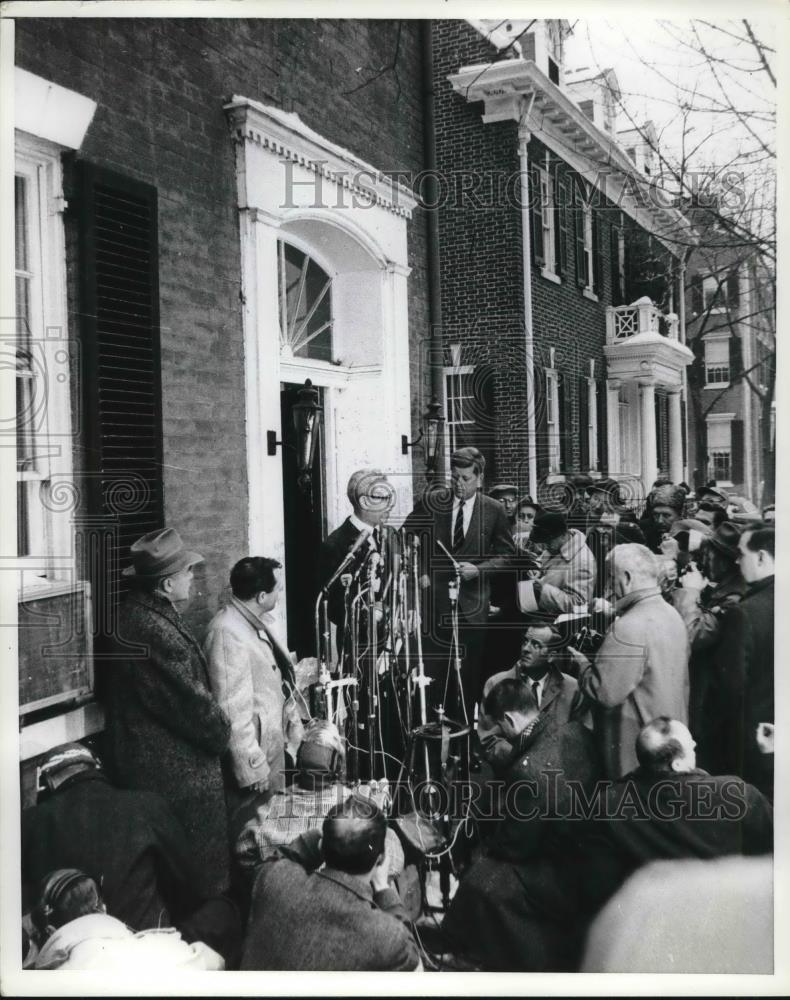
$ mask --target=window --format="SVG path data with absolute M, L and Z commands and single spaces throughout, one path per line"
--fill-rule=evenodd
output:
M 558 374 L 556 370 L 547 369 L 545 374 L 546 380 L 546 400 L 549 473 L 555 473 L 561 471 L 561 449 L 560 444 L 561 436 L 559 390 Z
M 730 348 L 729 335 L 725 337 L 706 337 L 704 345 L 705 349 L 705 387 L 723 387 L 729 385 L 730 377 Z
M 593 224 L 592 209 L 590 203 L 585 203 L 583 210 L 584 262 L 584 266 L 585 290 L 592 292 L 594 283 L 594 253 Z
M 707 417 L 708 477 L 713 479 L 720 485 L 732 485 L 732 426 L 733 414 L 715 414 Z
M 540 205 L 544 266 L 543 270 L 553 275 L 557 274 L 557 254 L 555 220 L 557 209 L 555 203 L 554 180 L 551 172 L 549 155 L 547 152 L 544 166 L 538 168 L 538 174 L 540 182 Z
M 279 269 L 280 339 L 282 356 L 307 358 L 332 362 L 332 323 L 331 278 L 312 258 L 291 244 L 278 241 Z
M 472 384 L 474 370 L 472 366 L 461 366 L 445 369 L 446 416 L 446 426 L 448 438 L 447 455 L 468 443 L 469 431 L 474 427 L 476 402 Z
M 72 471 L 69 378 L 70 356 L 65 305 L 65 243 L 60 212 L 63 206 L 59 150 L 53 144 L 18 134 L 15 162 L 15 334 L 16 410 L 17 555 L 25 575 L 20 581 L 22 586 L 71 577 L 72 544 L 71 510 L 62 510 L 50 491 L 60 494 Z
M 702 304 L 704 312 L 710 310 L 712 313 L 725 311 L 727 307 L 727 298 L 726 294 L 727 288 L 726 282 L 720 282 L 719 278 L 713 275 L 705 275 L 702 280 L 703 302 Z

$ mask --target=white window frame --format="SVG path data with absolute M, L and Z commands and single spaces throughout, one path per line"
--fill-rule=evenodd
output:
M 585 257 L 585 273 L 586 283 L 584 287 L 584 291 L 594 296 L 594 251 L 592 207 L 589 202 L 585 200 L 583 208 L 584 251 Z
M 625 302 L 627 292 L 626 287 L 625 256 L 625 235 L 623 229 L 619 227 L 617 235 L 617 277 L 621 294 L 620 296 L 623 302 Z
M 453 440 L 453 429 L 458 426 L 473 425 L 475 421 L 463 419 L 463 404 L 461 404 L 461 420 L 453 420 L 449 404 L 451 398 L 448 389 L 450 377 L 472 375 L 476 368 L 471 365 L 459 365 L 445 366 L 443 370 L 443 410 L 446 415 L 444 429 L 445 443 L 444 441 L 445 473 L 449 478 L 450 472 L 450 457 L 456 446 Z M 469 397 L 460 396 L 461 400 Z
M 726 313 L 728 309 L 727 294 L 727 281 L 725 280 L 720 283 L 719 278 L 715 275 L 702 273 L 702 311 L 711 315 L 721 314 Z M 717 295 L 717 304 L 708 308 L 709 295 L 712 299 L 713 295 Z M 713 289 L 706 293 L 706 284 L 710 290 L 711 284 Z
M 549 474 L 561 473 L 561 450 L 560 445 L 562 429 L 560 423 L 559 388 L 559 378 L 557 369 L 547 368 L 545 372 L 548 453 L 549 461 Z
M 712 454 L 728 454 L 730 474 L 732 473 L 732 434 L 731 425 L 736 416 L 736 413 L 717 413 L 706 416 L 706 448 L 708 456 L 708 470 L 710 474 L 709 478 L 714 478 L 718 487 L 730 487 L 734 485 L 731 478 L 727 479 L 717 479 L 713 474 L 714 469 L 712 458 Z M 726 425 L 729 433 L 729 446 L 711 446 L 710 441 L 711 426 Z
M 39 382 L 33 396 L 43 405 L 32 408 L 35 469 L 18 475 L 17 481 L 40 482 L 40 490 L 30 489 L 30 520 L 28 525 L 31 553 L 16 559 L 18 588 L 27 592 L 32 588 L 75 579 L 73 509 L 71 503 L 61 504 L 59 499 L 73 497 L 73 474 L 70 385 L 70 371 L 73 345 L 69 342 L 66 290 L 66 252 L 62 212 L 65 207 L 62 189 L 61 145 L 16 130 L 15 174 L 26 178 L 27 196 L 29 266 L 26 272 L 17 272 L 30 281 L 31 377 Z
M 551 170 L 550 155 L 546 152 L 544 164 L 538 166 L 541 203 L 541 221 L 544 265 L 541 272 L 543 276 L 557 281 L 561 280 L 557 270 L 558 251 L 556 236 L 556 208 L 554 182 Z
M 717 333 L 705 335 L 703 338 L 705 349 L 704 367 L 705 375 L 705 380 L 704 387 L 707 389 L 720 389 L 729 387 L 731 383 L 731 353 L 729 349 L 730 336 L 729 331 L 725 333 Z M 714 371 L 719 371 L 726 366 L 720 364 L 709 364 L 707 357 L 707 345 L 714 343 L 726 343 L 728 347 L 728 361 L 726 367 L 728 376 L 726 380 L 718 379 L 713 379 L 709 380 L 709 372 Z

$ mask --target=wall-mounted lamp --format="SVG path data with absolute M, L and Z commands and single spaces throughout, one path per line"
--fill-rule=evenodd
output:
M 298 484 L 305 493 L 309 494 L 312 487 L 312 468 L 320 427 L 320 416 L 324 409 L 320 406 L 318 390 L 312 385 L 311 379 L 307 379 L 297 395 L 297 401 L 292 408 L 292 418 L 297 441 L 293 449 L 297 454 Z M 276 455 L 277 445 L 283 445 L 283 441 L 278 441 L 276 431 L 267 430 L 267 455 L 272 456 Z
M 427 469 L 433 472 L 438 454 L 442 428 L 445 419 L 441 412 L 441 407 L 434 396 L 423 417 L 423 422 L 418 437 L 413 441 L 409 441 L 407 435 L 402 435 L 401 440 L 402 455 L 408 454 L 408 449 L 418 444 L 425 438 L 424 449 Z

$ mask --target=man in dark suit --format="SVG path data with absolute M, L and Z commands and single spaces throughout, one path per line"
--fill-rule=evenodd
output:
M 353 511 L 341 525 L 326 538 L 319 551 L 319 580 L 322 588 L 328 583 L 347 557 L 351 556 L 346 571 L 353 576 L 360 570 L 371 549 L 381 547 L 380 529 L 393 505 L 394 493 L 383 472 L 377 469 L 363 468 L 353 473 L 348 482 L 347 495 Z M 346 617 L 345 602 L 345 589 L 339 577 L 328 590 L 328 609 L 330 621 L 337 627 L 337 647 L 339 652 L 343 649 Z M 368 536 L 367 540 L 360 538 L 364 533 Z M 362 542 L 354 552 L 354 545 Z
M 417 946 L 406 924 L 407 916 L 396 890 L 389 885 L 385 855 L 386 818 L 373 801 L 354 795 L 331 809 L 323 823 L 322 831 L 313 830 L 301 835 L 262 862 L 253 889 L 252 904 L 241 966 L 242 970 L 351 971 L 413 971 L 421 966 Z
M 421 582 L 424 598 L 423 623 L 427 630 L 424 653 L 426 671 L 433 681 L 428 690 L 432 706 L 443 704 L 451 718 L 456 716 L 456 686 L 447 685 L 447 670 L 453 671 L 451 586 L 459 579 L 458 598 L 459 647 L 462 654 L 461 678 L 463 693 L 462 713 L 471 721 L 480 694 L 481 654 L 489 611 L 492 575 L 506 567 L 516 552 L 505 511 L 501 504 L 480 492 L 486 460 L 477 448 L 465 447 L 453 453 L 450 460 L 452 501 L 431 506 L 426 515 L 408 517 L 404 529 L 428 536 L 421 548 L 424 558 Z M 447 701 L 444 696 L 446 685 L 449 691 Z
M 758 729 L 774 722 L 774 558 L 775 535 L 773 526 L 759 523 L 745 527 L 739 541 L 740 569 L 747 586 L 743 600 L 726 611 L 721 626 L 719 670 L 720 682 L 736 712 L 740 726 L 730 738 L 736 742 L 733 755 L 738 762 L 736 772 L 772 799 L 773 795 L 773 754 L 761 752 L 758 742 Z

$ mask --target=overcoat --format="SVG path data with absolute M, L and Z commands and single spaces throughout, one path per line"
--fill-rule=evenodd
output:
M 223 892 L 229 883 L 229 844 L 220 757 L 229 743 L 230 723 L 210 691 L 207 667 L 201 646 L 177 610 L 168 600 L 150 592 L 135 590 L 128 595 L 120 610 L 114 658 L 109 661 L 107 692 L 107 740 L 113 775 L 119 786 L 161 793 L 183 825 L 203 883 L 200 889 L 207 895 Z

